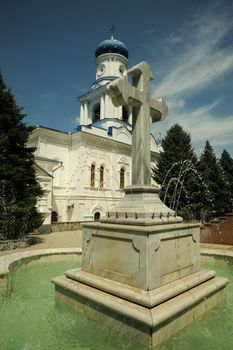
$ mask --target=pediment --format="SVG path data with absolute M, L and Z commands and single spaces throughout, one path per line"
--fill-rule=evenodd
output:
M 125 127 L 120 127 L 119 129 L 118 127 L 114 133 L 114 137 L 116 141 L 128 144 L 131 144 L 132 142 L 132 136 L 128 129 Z

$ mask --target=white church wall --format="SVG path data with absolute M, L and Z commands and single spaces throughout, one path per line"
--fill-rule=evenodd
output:
M 37 176 L 38 181 L 39 181 L 44 192 L 42 198 L 41 196 L 38 200 L 37 207 L 38 205 L 38 211 L 43 215 L 44 219 L 44 225 L 49 225 L 51 220 L 50 216 L 51 214 L 51 200 L 52 184 L 51 177 L 41 174 Z
M 61 138 L 59 133 L 55 134 L 53 130 L 46 131 L 46 137 L 43 137 L 44 129 L 40 129 L 40 157 L 47 157 L 56 163 L 52 164 L 45 160 L 42 167 L 52 175 L 51 207 L 50 211 L 57 211 L 59 222 L 68 222 L 85 221 L 93 220 L 95 213 L 98 212 L 102 215 L 111 210 L 123 196 L 123 191 L 120 187 L 120 177 L 121 169 L 124 169 L 125 173 L 124 187 L 131 184 L 131 175 L 130 171 L 131 167 L 131 135 L 129 131 L 122 127 L 113 127 L 112 136 L 107 136 L 107 130 L 93 127 L 94 128 L 87 128 L 85 132 L 76 132 L 69 135 L 64 133 Z M 91 165 L 95 164 L 95 186 L 91 187 Z M 104 169 L 104 180 L 103 187 L 100 186 L 100 168 L 102 165 Z M 156 162 L 157 153 L 152 152 L 152 162 Z M 45 221 L 49 221 L 49 215 Z
M 67 203 L 58 201 L 57 204 L 61 221 L 66 216 L 68 221 L 74 221 L 93 220 L 94 213 L 99 211 L 102 216 L 113 207 L 122 196 L 122 190 L 119 185 L 120 166 L 124 161 L 120 160 L 119 155 L 121 146 L 117 147 L 116 142 L 106 139 L 84 133 L 73 134 L 72 145 L 70 152 L 70 171 L 67 189 Z M 95 186 L 91 187 L 91 165 L 95 164 Z M 103 188 L 100 188 L 100 167 L 104 166 L 104 179 Z M 128 171 L 130 166 L 130 155 L 128 154 L 127 162 Z M 126 184 L 129 184 L 129 170 L 126 175 Z M 127 151 L 123 148 L 123 154 L 130 152 L 130 146 Z M 69 210 L 67 204 L 70 200 Z
M 48 158 L 57 160 L 62 165 L 56 170 L 57 166 L 55 166 L 52 173 L 54 179 L 52 184 L 56 187 L 61 187 L 65 188 L 69 172 L 69 145 L 68 147 L 69 135 L 67 134 L 61 134 L 57 133 L 55 136 L 53 131 L 49 130 L 45 135 L 40 137 L 40 155 L 44 155 Z

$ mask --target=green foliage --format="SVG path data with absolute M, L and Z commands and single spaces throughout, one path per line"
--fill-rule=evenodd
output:
M 38 197 L 44 193 L 36 180 L 36 176 L 34 166 L 34 155 L 33 157 L 34 148 L 27 148 L 26 143 L 33 128 L 26 125 L 22 121 L 25 116 L 16 104 L 13 94 L 6 86 L 0 73 L 0 239 L 17 239 L 27 234 L 42 223 L 42 217 L 36 210 L 36 205 Z
M 157 168 L 153 168 L 153 177 L 157 183 L 161 185 L 160 197 L 166 205 L 176 211 L 186 219 L 202 219 L 207 221 L 213 217 L 223 215 L 224 213 L 232 211 L 233 205 L 233 161 L 228 152 L 224 150 L 219 161 L 217 160 L 212 147 L 208 140 L 198 162 L 196 155 L 192 149 L 190 136 L 177 123 L 168 130 L 166 137 L 162 141 L 163 150 L 158 161 Z
M 201 175 L 197 170 L 197 158 L 191 145 L 191 139 L 189 134 L 184 131 L 182 127 L 176 124 L 168 130 L 166 137 L 162 141 L 163 152 L 161 153 L 158 161 L 157 168 L 153 168 L 153 177 L 155 181 L 161 185 L 160 197 L 166 205 L 176 211 L 186 219 L 200 219 L 204 215 L 206 206 L 211 206 L 212 195 L 208 190 L 207 186 Z
M 212 210 L 211 217 L 222 215 L 230 210 L 230 206 L 229 197 L 226 184 L 224 180 L 223 173 L 219 163 L 215 155 L 212 147 L 208 141 L 206 141 L 206 144 L 202 154 L 201 154 L 198 166 L 199 171 L 201 172 L 213 197 L 212 204 Z
M 232 211 L 233 207 L 233 160 L 230 155 L 226 150 L 223 150 L 219 163 L 222 170 L 223 176 L 227 190 L 229 198 L 229 211 Z

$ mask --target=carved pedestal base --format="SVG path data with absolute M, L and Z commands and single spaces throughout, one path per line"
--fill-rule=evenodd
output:
M 183 221 L 182 217 L 177 216 L 175 212 L 166 206 L 160 199 L 158 195 L 158 188 L 154 186 L 144 185 L 143 186 L 137 185 L 133 185 L 124 188 L 125 195 L 122 199 L 114 209 L 114 210 L 107 213 L 107 216 L 101 218 L 101 222 L 110 223 L 129 225 L 151 226 L 164 224 L 179 223 Z
M 214 271 L 200 270 L 200 263 L 199 242 L 200 230 L 198 224 L 186 224 L 180 223 L 174 224 L 147 226 L 136 226 L 101 223 L 91 223 L 83 225 L 83 249 L 82 268 L 68 271 L 62 276 L 54 279 L 57 298 L 71 304 L 95 319 L 103 321 L 107 325 L 119 331 L 125 331 L 127 335 L 131 334 L 135 340 L 151 348 L 159 344 L 187 325 L 191 323 L 211 308 L 223 300 L 227 282 L 225 278 L 217 278 Z

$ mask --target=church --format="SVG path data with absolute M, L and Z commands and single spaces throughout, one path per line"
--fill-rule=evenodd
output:
M 124 43 L 112 37 L 101 42 L 95 50 L 96 64 L 96 78 L 89 91 L 79 97 L 80 109 L 80 123 L 73 132 L 65 132 L 43 126 L 37 126 L 32 133 L 27 146 L 36 147 L 35 156 L 37 177 L 44 191 L 44 196 L 38 200 L 38 210 L 44 215 L 43 231 L 49 231 L 52 222 L 80 222 L 98 220 L 103 215 L 114 207 L 124 195 L 123 189 L 131 183 L 132 108 L 126 105 L 115 107 L 107 91 L 107 86 L 114 80 L 125 75 L 128 69 L 128 50 Z M 152 166 L 155 165 L 161 148 L 160 142 L 151 134 L 151 154 Z

